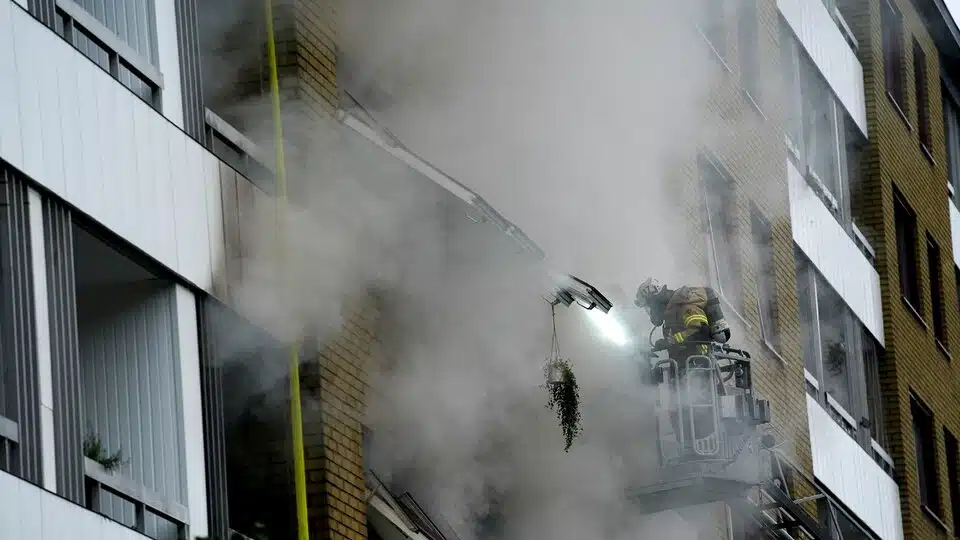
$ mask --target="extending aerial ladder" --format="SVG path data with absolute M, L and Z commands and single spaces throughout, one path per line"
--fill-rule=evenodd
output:
M 656 448 L 660 460 L 658 474 L 643 485 L 630 490 L 627 496 L 642 512 L 651 513 L 719 502 L 726 503 L 749 532 L 748 538 L 769 538 L 803 540 L 843 540 L 843 533 L 829 495 L 812 479 L 790 461 L 778 448 L 782 444 L 770 429 L 771 415 L 770 402 L 754 395 L 751 356 L 747 351 L 712 342 L 702 342 L 706 347 L 705 354 L 693 355 L 679 361 L 645 351 L 637 352 L 643 382 L 655 390 Z M 613 306 L 598 290 L 579 278 L 568 276 L 555 294 L 551 304 L 570 306 L 575 302 L 583 308 L 609 312 Z

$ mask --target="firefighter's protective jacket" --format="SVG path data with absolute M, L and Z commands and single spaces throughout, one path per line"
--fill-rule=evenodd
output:
M 708 318 L 708 312 L 713 312 L 718 301 L 715 291 L 708 287 L 682 287 L 677 289 L 668 301 L 663 313 L 663 336 L 671 348 L 678 347 L 683 347 L 684 343 L 690 341 L 710 341 L 710 326 L 711 322 Z

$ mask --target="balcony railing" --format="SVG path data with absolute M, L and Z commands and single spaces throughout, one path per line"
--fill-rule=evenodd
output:
M 19 427 L 17 423 L 3 416 L 0 416 L 0 469 L 14 474 L 18 474 Z
M 123 476 L 111 473 L 98 463 L 88 458 L 84 458 L 86 485 L 86 504 L 88 509 L 115 520 L 116 518 L 108 514 L 104 502 L 104 494 L 111 494 L 133 505 L 135 518 L 131 528 L 147 536 L 147 516 L 150 515 L 170 523 L 177 529 L 177 538 L 184 538 L 189 520 L 189 513 L 186 507 L 170 500 Z

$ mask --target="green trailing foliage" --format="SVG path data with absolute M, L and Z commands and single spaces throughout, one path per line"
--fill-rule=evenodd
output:
M 547 362 L 545 367 L 546 385 L 549 395 L 548 407 L 556 412 L 565 442 L 564 450 L 568 453 L 574 439 L 583 431 L 580 424 L 581 416 L 579 408 L 579 388 L 569 360 L 557 358 Z
M 118 450 L 112 454 L 108 453 L 100 437 L 96 433 L 91 433 L 83 440 L 83 452 L 84 456 L 98 463 L 108 472 L 114 472 L 122 463 L 122 451 Z

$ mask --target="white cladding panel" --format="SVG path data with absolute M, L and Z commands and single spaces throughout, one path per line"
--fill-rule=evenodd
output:
M 863 80 L 863 70 L 855 52 L 848 42 L 821 0 L 776 0 L 779 10 L 832 89 L 834 93 L 865 136 L 868 134 L 867 128 L 865 104 L 865 90 Z
M 192 283 L 210 292 L 215 265 L 222 264 L 224 247 L 222 225 L 221 171 L 227 167 L 163 116 L 159 114 L 11 0 L 0 0 L 0 82 L 0 154 L 1 158 Z M 160 44 L 175 48 L 176 32 L 166 28 Z M 157 16 L 172 17 L 172 3 L 165 1 Z M 179 87 L 174 77 L 167 77 L 165 85 Z M 266 197 L 260 190 L 252 189 L 256 198 Z M 236 176 L 232 170 L 224 173 L 229 179 Z
M 883 318 L 879 274 L 808 184 L 794 165 L 788 160 L 787 164 L 792 232 L 794 241 L 880 344 L 884 344 Z
M 899 494 L 896 482 L 884 472 L 870 456 L 831 419 L 829 414 L 808 394 L 807 403 L 809 428 L 814 474 L 827 488 L 883 540 L 903 540 L 903 535 Z
M 178 127 L 183 128 L 183 107 L 180 72 L 178 34 L 175 5 L 175 0 L 154 0 L 154 9 L 157 26 L 156 28 L 159 69 L 163 76 L 162 109 L 165 116 Z
M 952 200 L 948 204 L 950 214 L 952 238 L 953 259 L 956 266 L 960 267 L 960 211 Z
M 0 538 L 14 540 L 26 539 L 35 540 L 60 540 L 68 538 L 78 540 L 146 540 L 147 537 L 38 487 L 23 481 L 5 472 L 0 471 Z

